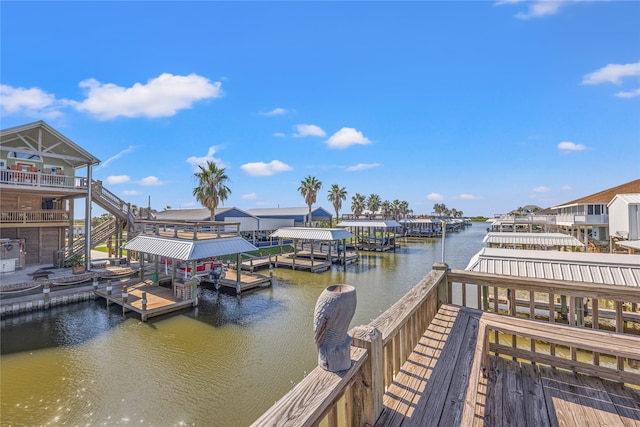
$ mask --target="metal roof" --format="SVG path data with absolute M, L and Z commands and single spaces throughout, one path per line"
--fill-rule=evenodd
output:
M 309 207 L 290 207 L 288 208 L 264 208 L 250 209 L 246 211 L 251 214 L 258 217 L 265 216 L 304 216 L 309 214 Z M 311 208 L 312 216 L 331 216 L 331 213 L 319 206 L 316 206 Z
M 471 260 L 466 270 L 485 273 L 533 278 L 561 280 L 640 287 L 640 256 L 635 255 L 553 251 L 500 249 L 496 248 L 482 248 Z
M 138 235 L 121 247 L 125 249 L 175 259 L 187 261 L 195 260 L 224 255 L 240 253 L 259 249 L 241 237 L 224 238 L 200 240 L 189 240 L 147 235 Z
M 273 237 L 287 239 L 305 239 L 310 240 L 333 241 L 343 239 L 352 238 L 353 236 L 351 233 L 344 229 L 338 228 L 316 228 L 294 227 L 286 227 L 284 228 L 280 228 L 270 235 Z
M 392 228 L 401 227 L 401 224 L 394 220 L 384 220 L 386 221 L 378 220 L 345 220 L 336 225 L 339 227 L 362 227 L 385 228 Z
M 537 233 L 515 232 L 488 232 L 483 241 L 484 243 L 495 244 L 509 244 L 530 245 L 553 246 L 579 246 L 583 247 L 584 243 L 580 242 L 577 238 L 561 233 Z
M 640 250 L 640 240 L 630 240 L 632 241 L 626 240 L 628 241 L 620 241 L 615 243 L 616 245 L 627 248 L 638 250 Z

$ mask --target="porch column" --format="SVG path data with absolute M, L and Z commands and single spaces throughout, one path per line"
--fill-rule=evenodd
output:
M 87 194 L 85 206 L 85 260 L 87 272 L 91 270 L 91 226 L 92 204 L 92 165 L 87 163 Z

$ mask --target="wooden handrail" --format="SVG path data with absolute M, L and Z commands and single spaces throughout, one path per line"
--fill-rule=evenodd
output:
M 638 383 L 639 373 L 624 371 L 623 360 L 633 358 L 640 347 L 640 337 L 623 334 L 623 322 L 629 321 L 623 314 L 623 304 L 640 302 L 640 288 L 495 275 L 457 270 L 449 271 L 445 268 L 432 271 L 398 301 L 368 325 L 355 327 L 349 332 L 353 339 L 352 352 L 357 348 L 363 354 L 348 372 L 350 381 L 327 381 L 327 377 L 334 375 L 317 368 L 252 425 L 319 425 L 328 414 L 329 425 L 373 425 L 381 411 L 383 394 L 405 362 L 442 304 L 451 302 L 451 283 L 478 286 L 478 305 L 481 309 L 481 294 L 487 297 L 488 291 L 482 288 L 494 288 L 494 295 L 498 296 L 498 289 L 506 289 L 512 292 L 507 312 L 498 313 L 498 300 L 494 299 L 493 312 L 482 311 L 483 325 L 479 330 L 476 353 L 486 356 L 491 352 L 521 357 L 534 362 L 549 363 L 555 360 L 559 367 L 597 374 L 613 380 Z M 580 305 L 576 302 L 583 298 L 593 299 L 593 328 L 587 328 L 555 324 L 555 315 L 547 322 L 535 322 L 536 329 L 526 330 L 533 320 L 516 318 L 514 292 L 528 292 L 532 299 L 536 292 L 549 294 L 549 300 L 560 295 L 568 295 L 574 315 Z M 617 333 L 598 330 L 598 300 L 614 301 Z M 552 347 L 556 345 L 569 345 L 572 349 L 572 359 L 555 357 L 555 350 L 548 354 L 535 352 L 535 340 L 550 342 Z M 518 348 L 515 344 L 511 347 L 495 342 L 498 332 L 521 335 L 532 340 L 531 350 Z M 469 384 L 463 417 L 463 421 L 473 419 L 473 409 L 477 382 L 472 379 Z M 612 353 L 617 357 L 617 367 L 598 366 L 599 352 Z M 575 349 L 594 351 L 594 365 L 575 360 Z M 342 423 L 336 421 L 337 403 L 340 398 L 345 398 L 346 414 Z M 482 373 L 482 363 L 486 364 L 486 357 L 476 357 L 471 373 L 474 379 Z M 623 343 L 627 337 L 633 337 L 616 352 L 607 345 L 606 337 L 612 337 L 616 343 Z M 322 389 L 322 401 L 311 400 L 308 395 Z M 585 344 L 590 333 L 597 334 L 598 342 Z M 529 317 L 534 318 L 535 305 L 531 301 Z M 308 410 L 313 416 L 301 416 Z M 575 324 L 570 312 L 569 323 Z M 553 307 L 550 312 L 556 314 Z

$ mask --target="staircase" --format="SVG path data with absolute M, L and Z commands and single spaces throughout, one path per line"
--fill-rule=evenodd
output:
M 132 237 L 136 234 L 135 215 L 131 210 L 130 205 L 102 186 L 102 181 L 92 181 L 92 201 L 105 210 L 116 217 L 104 222 L 91 230 L 91 246 L 92 248 L 104 242 L 117 232 L 117 223 L 116 218 L 123 221 L 125 226 L 130 225 L 129 230 L 134 230 L 128 232 L 128 238 Z M 85 235 L 74 240 L 71 246 L 60 249 L 56 254 L 56 265 L 61 266 L 70 258 L 79 253 L 84 253 L 86 242 Z

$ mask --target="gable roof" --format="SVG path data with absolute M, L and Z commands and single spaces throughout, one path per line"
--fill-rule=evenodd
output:
M 82 168 L 89 164 L 94 165 L 100 164 L 100 160 L 43 121 L 35 122 L 10 128 L 4 129 L 0 131 L 0 150 L 7 151 L 15 151 L 30 154 L 37 154 L 43 157 L 55 158 L 60 159 L 66 162 L 75 169 Z
M 623 194 L 640 193 L 640 179 L 638 179 L 624 184 L 589 195 L 554 207 L 553 209 L 557 209 L 568 206 L 580 204 L 599 203 L 608 204 L 617 194 Z
M 186 209 L 169 209 L 156 213 L 155 217 L 158 220 L 205 221 L 210 219 L 210 210 L 207 208 L 188 208 Z M 215 209 L 215 217 L 219 216 L 231 211 L 235 211 L 243 213 L 252 218 L 254 215 L 235 207 L 225 207 Z
M 308 215 L 309 211 L 308 207 L 290 207 L 286 208 L 265 208 L 251 209 L 247 211 L 249 213 L 255 216 L 303 216 Z M 327 216 L 331 217 L 332 214 L 321 207 L 312 207 L 312 216 Z
M 212 257 L 239 253 L 257 250 L 256 247 L 241 237 L 224 238 L 200 240 L 190 240 L 150 235 L 138 235 L 122 246 L 124 249 L 138 251 L 144 253 L 175 259 L 187 261 L 197 260 Z

